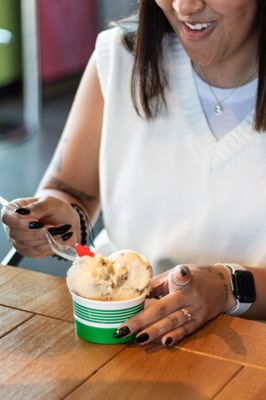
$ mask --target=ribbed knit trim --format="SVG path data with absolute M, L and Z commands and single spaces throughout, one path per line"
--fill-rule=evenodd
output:
M 122 47 L 122 30 L 118 27 L 114 27 L 101 32 L 98 36 L 96 42 L 96 62 L 100 83 L 101 89 L 104 97 L 108 88 L 108 81 L 111 75 L 110 73 L 110 69 L 112 65 L 112 59 L 116 54 L 115 48 L 117 48 L 116 44 L 119 43 Z

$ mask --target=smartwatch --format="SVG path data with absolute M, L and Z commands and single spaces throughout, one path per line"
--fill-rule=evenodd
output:
M 256 299 L 256 293 L 254 280 L 252 272 L 246 270 L 243 266 L 236 264 L 221 264 L 225 267 L 229 274 L 232 290 L 236 300 L 236 304 L 232 308 L 227 311 L 227 314 L 234 315 L 240 315 L 246 312 L 255 301 Z

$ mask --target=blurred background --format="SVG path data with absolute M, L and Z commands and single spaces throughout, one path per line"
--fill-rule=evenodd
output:
M 110 21 L 126 16 L 135 10 L 138 0 L 0 0 L 0 195 L 10 200 L 15 198 L 32 196 L 44 171 L 50 160 L 63 128 L 83 71 L 93 49 L 98 32 L 107 28 Z M 57 260 L 51 257 L 40 260 L 32 260 L 24 257 L 19 265 L 31 269 L 47 273 L 64 276 L 69 265 L 67 262 Z M 0 223 L 0 262 L 12 247 Z M 94 229 L 96 234 L 101 228 L 102 224 L 100 218 Z

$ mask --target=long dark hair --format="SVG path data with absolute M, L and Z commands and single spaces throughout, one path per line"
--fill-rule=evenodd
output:
M 143 112 L 146 119 L 151 119 L 155 117 L 161 109 L 162 106 L 167 106 L 164 93 L 168 83 L 167 74 L 163 65 L 163 51 L 162 44 L 165 34 L 173 30 L 163 12 L 154 0 L 139 0 L 139 4 L 137 14 L 135 19 L 136 29 L 130 30 L 126 29 L 127 24 L 130 20 L 124 20 L 120 25 L 125 28 L 124 39 L 127 48 L 134 53 L 134 63 L 131 82 L 131 90 L 133 102 L 136 110 L 140 116 Z M 265 27 L 266 19 L 266 0 L 257 0 L 258 13 L 256 21 L 256 27 L 258 30 L 258 47 L 257 51 L 258 73 L 258 84 L 256 105 L 254 121 L 254 128 L 259 132 L 266 131 L 266 31 Z
M 258 0 L 258 15 L 257 19 L 258 23 L 258 34 L 259 32 L 258 41 L 258 48 L 257 52 L 258 66 L 258 84 L 256 105 L 254 123 L 255 129 L 258 131 L 266 131 L 266 32 L 265 28 L 266 20 L 266 4 L 265 0 Z

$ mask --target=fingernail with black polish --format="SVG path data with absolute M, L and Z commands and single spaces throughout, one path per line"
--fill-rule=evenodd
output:
M 149 338 L 149 335 L 146 333 L 144 333 L 136 337 L 136 342 L 138 343 L 142 343 L 146 342 Z
M 126 326 L 125 326 L 121 328 L 116 331 L 113 335 L 114 338 L 117 339 L 123 338 L 123 337 L 128 335 L 129 333 L 130 335 L 130 329 Z
M 44 227 L 44 226 L 41 222 L 37 221 L 31 221 L 30 223 L 29 221 L 28 228 L 31 229 L 40 229 Z
M 29 215 L 31 213 L 30 210 L 29 210 L 25 208 L 19 208 L 14 211 L 20 215 Z
M 165 342 L 165 345 L 168 346 L 172 344 L 173 340 L 171 337 L 168 337 Z
M 182 266 L 180 270 L 182 276 L 184 277 L 188 275 L 187 267 L 186 266 Z
M 60 234 L 60 235 L 64 234 L 71 229 L 71 225 L 70 224 L 67 224 L 63 225 L 59 227 L 52 227 L 48 229 L 49 233 L 52 235 L 56 235 Z
M 72 237 L 73 233 L 74 232 L 67 232 L 69 233 L 65 233 L 65 234 L 61 236 L 62 240 L 66 241 Z

